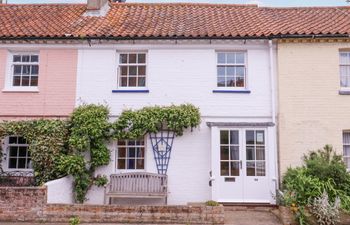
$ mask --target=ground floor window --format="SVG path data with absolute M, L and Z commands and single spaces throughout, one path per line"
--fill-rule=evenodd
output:
M 30 152 L 28 150 L 29 146 L 26 139 L 20 136 L 9 136 L 7 139 L 7 150 L 8 148 L 7 155 L 8 169 L 30 169 L 32 168 Z
M 344 131 L 343 134 L 343 155 L 344 161 L 348 169 L 350 169 L 350 131 Z
M 142 139 L 134 140 L 119 140 L 118 142 L 117 153 L 117 169 L 120 170 L 143 170 L 145 166 L 145 142 L 143 138 Z

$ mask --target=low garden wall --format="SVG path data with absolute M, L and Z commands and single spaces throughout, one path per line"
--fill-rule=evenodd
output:
M 77 216 L 81 222 L 92 223 L 143 223 L 170 224 L 174 223 L 179 224 L 224 224 L 224 210 L 223 206 L 212 207 L 208 206 L 129 206 L 107 205 L 60 204 L 47 204 L 47 191 L 46 187 L 31 188 L 21 187 L 0 187 L 0 221 L 13 222 L 17 221 L 34 222 L 68 222 L 70 218 Z

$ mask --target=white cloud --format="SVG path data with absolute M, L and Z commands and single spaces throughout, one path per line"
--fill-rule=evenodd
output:
M 252 1 L 248 1 L 247 4 L 255 4 L 259 6 L 264 6 L 264 3 L 262 1 L 258 0 L 250 0 Z

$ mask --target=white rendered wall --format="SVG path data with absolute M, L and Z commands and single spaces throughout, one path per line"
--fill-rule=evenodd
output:
M 117 50 L 126 51 L 129 46 L 118 45 L 109 49 L 95 48 L 78 50 L 77 105 L 84 103 L 106 103 L 110 108 L 114 120 L 124 109 L 138 109 L 146 106 L 190 103 L 200 108 L 202 119 L 200 127 L 194 130 L 185 132 L 182 137 L 176 137 L 174 143 L 168 171 L 170 193 L 168 199 L 168 204 L 185 204 L 189 202 L 203 202 L 211 199 L 211 188 L 208 184 L 211 167 L 211 134 L 206 122 L 271 122 L 271 99 L 269 67 L 269 57 L 268 44 L 253 46 L 245 45 L 224 45 L 217 48 L 209 46 L 202 48 L 187 46 L 180 46 L 166 48 L 166 46 L 130 46 L 130 49 L 147 51 L 147 88 L 150 93 L 111 93 L 117 89 L 117 75 L 118 59 Z M 216 89 L 216 53 L 218 49 L 227 50 L 246 50 L 248 58 L 247 63 L 247 81 L 250 94 L 234 93 L 212 93 Z M 111 142 L 111 163 L 107 166 L 100 168 L 96 173 L 108 175 L 121 171 L 116 171 L 115 156 L 116 145 Z M 145 170 L 149 172 L 157 172 L 150 141 L 147 137 L 147 149 Z M 103 188 L 94 188 L 88 194 L 88 204 L 103 204 Z M 269 129 L 269 138 L 275 139 L 275 133 L 275 129 Z M 268 140 L 270 145 L 275 140 Z M 273 190 L 274 183 L 270 183 Z M 274 170 L 274 165 L 269 169 Z
M 58 204 L 70 204 L 74 203 L 74 199 L 72 189 L 73 191 L 73 179 L 71 176 L 67 176 L 56 180 L 50 181 L 44 184 L 47 186 L 47 203 Z

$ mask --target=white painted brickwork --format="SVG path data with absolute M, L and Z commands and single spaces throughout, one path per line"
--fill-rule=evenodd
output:
M 268 44 L 250 44 L 211 46 L 181 45 L 175 46 L 145 45 L 141 46 L 129 45 L 114 46 L 109 49 L 89 48 L 78 50 L 77 105 L 84 103 L 105 103 L 109 105 L 114 120 L 125 108 L 139 109 L 145 106 L 191 103 L 200 108 L 202 115 L 202 122 L 199 128 L 187 132 L 181 137 L 175 137 L 168 173 L 169 179 L 169 204 L 185 204 L 189 202 L 202 202 L 211 199 L 211 189 L 208 184 L 211 167 L 211 134 L 210 129 L 205 123 L 209 121 L 236 122 L 271 122 L 271 99 Z M 212 93 L 216 86 L 216 53 L 217 49 L 232 50 L 247 50 L 248 59 L 247 65 L 248 88 L 251 94 L 225 93 Z M 124 52 L 128 49 L 147 51 L 147 88 L 150 93 L 111 93 L 117 89 L 117 48 Z M 146 171 L 156 172 L 150 140 L 147 140 Z M 117 172 L 115 168 L 115 152 L 116 146 L 112 144 L 110 148 L 112 155 L 112 161 L 109 166 L 100 169 L 99 173 L 109 174 Z M 103 189 L 91 191 L 88 196 L 90 203 L 103 203 Z M 274 151 L 273 144 L 275 135 L 269 135 L 269 150 Z M 275 168 L 272 166 L 273 174 Z M 274 182 L 270 182 L 272 187 Z

